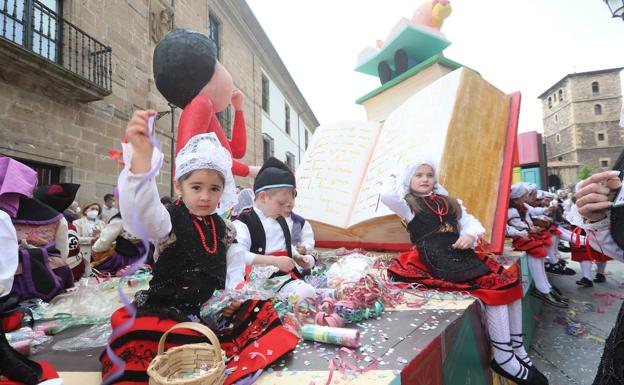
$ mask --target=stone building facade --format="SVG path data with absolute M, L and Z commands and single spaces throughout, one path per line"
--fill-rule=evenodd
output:
M 624 128 L 619 127 L 620 113 L 622 106 L 622 96 L 620 74 L 622 67 L 588 72 L 568 74 L 538 97 L 542 102 L 544 138 L 546 144 L 549 168 L 549 174 L 560 179 L 563 187 L 576 183 L 575 177 L 581 167 L 587 166 L 595 171 L 611 168 L 624 148 Z
M 77 198 L 81 202 L 102 198 L 105 193 L 111 192 L 121 169 L 118 159 L 111 159 L 109 149 L 120 150 L 126 125 L 134 110 L 152 108 L 165 113 L 157 122 L 157 133 L 166 159 L 157 180 L 161 195 L 172 195 L 171 152 L 175 145 L 176 129 L 181 110 L 171 109 L 155 87 L 152 74 L 152 55 L 155 44 L 171 28 L 190 28 L 207 33 L 217 41 L 221 61 L 231 73 L 235 84 L 245 95 L 244 111 L 247 128 L 247 151 L 243 161 L 249 164 L 261 164 L 263 160 L 262 107 L 262 77 L 269 76 L 287 100 L 294 117 L 311 135 L 319 123 L 245 0 L 17 0 L 0 3 L 0 154 L 22 160 L 38 170 L 41 183 L 64 181 L 82 184 Z M 219 117 L 225 125 L 231 124 L 232 112 L 228 110 Z M 239 184 L 250 185 L 253 181 L 240 179 Z M 26 23 L 27 15 L 34 15 L 32 24 Z

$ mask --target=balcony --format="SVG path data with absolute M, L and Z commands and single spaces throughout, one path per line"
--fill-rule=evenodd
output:
M 56 11 L 35 0 L 1 0 L 0 5 L 0 78 L 4 81 L 15 84 L 21 88 L 39 90 L 49 97 L 61 96 L 83 102 L 99 100 L 111 94 L 111 48 L 103 44 L 60 16 Z

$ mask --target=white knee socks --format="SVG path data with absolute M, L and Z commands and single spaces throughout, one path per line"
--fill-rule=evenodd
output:
M 486 313 L 488 330 L 493 349 L 494 359 L 507 373 L 514 376 L 521 372 L 524 372 L 523 380 L 528 374 L 527 370 L 523 370 L 522 366 L 515 356 L 511 347 L 509 315 L 507 305 L 500 305 L 496 306 L 490 305 L 486 305 Z
M 554 245 L 553 249 L 554 253 L 553 252 L 552 258 L 556 261 L 555 263 L 559 262 L 560 258 L 561 260 L 561 255 L 559 250 L 558 247 L 560 240 L 560 236 L 556 235 L 554 235 L 552 239 L 553 239 L 553 245 Z
M 517 357 L 530 366 L 532 366 L 532 362 L 525 349 L 523 342 L 522 313 L 522 301 L 519 299 L 508 305 L 507 304 L 510 327 L 510 333 L 513 350 Z
M 556 237 L 552 237 L 553 241 L 553 245 L 547 246 L 548 254 L 548 256 L 544 259 L 548 262 L 552 264 L 556 264 L 559 260 L 560 259 L 556 256 L 557 248 L 554 239 Z
M 582 276 L 586 278 L 591 280 L 591 270 L 592 262 L 590 261 L 582 261 L 580 262 L 581 268 Z
M 545 272 L 544 263 L 542 259 L 529 256 L 528 261 L 529 270 L 535 284 L 536 289 L 542 293 L 546 294 L 550 292 L 551 288 Z
M 607 263 L 605 262 L 598 262 L 596 263 L 597 267 L 597 273 L 605 275 L 606 267 Z

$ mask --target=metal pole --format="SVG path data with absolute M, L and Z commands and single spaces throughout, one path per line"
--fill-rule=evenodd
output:
M 170 108 L 171 120 L 171 137 L 170 160 L 171 170 L 170 191 L 170 195 L 173 199 L 174 195 L 174 184 L 173 182 L 175 170 L 175 149 L 176 145 L 175 134 L 175 112 L 176 106 L 168 102 Z

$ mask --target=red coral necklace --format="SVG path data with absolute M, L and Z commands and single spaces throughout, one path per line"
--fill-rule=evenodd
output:
M 201 242 L 204 249 L 207 253 L 212 254 L 216 253 L 217 245 L 217 238 L 216 229 L 213 217 L 210 215 L 210 224 L 212 229 L 213 241 L 213 247 L 209 248 L 206 243 L 205 235 L 197 219 L 197 217 L 191 214 L 192 220 L 195 226 L 200 237 Z M 201 220 L 207 228 L 208 225 L 204 217 L 200 217 Z
M 433 213 L 437 215 L 441 223 L 443 223 L 443 216 L 447 215 L 449 211 L 448 201 L 444 198 L 435 194 L 431 194 L 431 199 L 434 204 L 435 202 L 435 208 L 430 205 L 427 201 L 426 197 L 420 197 L 424 203 Z M 443 207 L 439 202 L 441 201 L 443 203 Z

